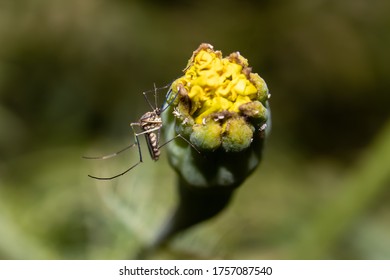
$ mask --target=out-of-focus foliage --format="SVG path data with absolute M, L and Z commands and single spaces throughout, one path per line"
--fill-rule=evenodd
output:
M 240 51 L 267 83 L 270 90 L 273 125 L 262 165 L 237 193 L 231 206 L 221 215 L 178 238 L 167 252 L 153 256 L 159 258 L 346 258 L 360 259 L 390 258 L 389 179 L 386 172 L 390 142 L 385 127 L 389 121 L 390 87 L 390 2 L 379 0 L 323 1 L 319 0 L 275 1 L 190 1 L 26 0 L 22 1 L 2 0 L 0 7 L 0 259 L 44 258 L 67 259 L 129 258 L 155 234 L 175 201 L 174 176 L 163 157 L 156 164 L 150 161 L 144 148 L 145 162 L 130 173 L 114 181 L 97 182 L 87 178 L 86 174 L 115 174 L 136 162 L 138 154 L 135 149 L 119 157 L 101 162 L 81 161 L 81 155 L 114 152 L 134 140 L 128 124 L 150 109 L 142 96 L 142 91 L 167 84 L 179 76 L 193 50 L 203 41 L 226 53 Z

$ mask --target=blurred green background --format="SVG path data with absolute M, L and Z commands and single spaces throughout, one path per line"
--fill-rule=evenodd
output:
M 130 173 L 115 180 L 103 182 L 90 179 L 87 174 L 112 176 L 135 163 L 139 154 L 134 150 L 110 160 L 96 162 L 81 160 L 82 155 L 99 155 L 116 151 L 132 142 L 133 138 L 129 125 L 150 109 L 142 97 L 142 91 L 165 85 L 180 75 L 192 53 L 202 41 L 209 43 L 225 54 L 238 50 L 266 81 L 270 89 L 273 124 L 271 136 L 268 140 L 262 164 L 237 192 L 229 208 L 215 218 L 179 236 L 167 250 L 154 254 L 151 258 L 304 259 L 390 259 L 390 50 L 390 1 L 343 0 L 212 1 L 38 0 L 0 0 L 0 259 L 130 259 L 141 246 L 155 235 L 176 202 L 175 175 L 168 165 L 165 154 L 157 163 L 152 162 L 144 148 L 145 162 Z

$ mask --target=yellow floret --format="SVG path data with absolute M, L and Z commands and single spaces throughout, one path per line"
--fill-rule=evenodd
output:
M 258 75 L 243 71 L 244 68 L 249 69 L 247 60 L 238 53 L 234 53 L 224 59 L 219 51 L 214 51 L 210 45 L 204 44 L 195 52 L 190 60 L 183 76 L 175 81 L 175 85 L 182 84 L 187 92 L 191 102 L 191 106 L 190 115 L 199 125 L 207 115 L 225 110 L 238 113 L 241 105 L 258 99 L 266 89 L 265 83 Z

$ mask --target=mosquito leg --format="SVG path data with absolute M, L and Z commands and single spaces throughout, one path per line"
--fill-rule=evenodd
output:
M 201 153 L 193 144 L 180 134 L 177 134 L 176 136 L 164 143 L 158 148 L 160 148 L 164 146 L 177 138 L 181 138 L 182 139 L 190 145 L 197 153 L 201 154 Z M 175 117 L 175 125 L 176 123 L 177 117 L 176 119 Z
M 138 147 L 139 157 L 139 161 L 135 164 L 126 170 L 120 173 L 110 177 L 99 177 L 91 175 L 87 175 L 91 178 L 99 180 L 111 180 L 115 178 L 119 177 L 125 174 L 134 168 L 138 165 L 143 162 L 142 159 L 142 155 L 140 145 L 137 134 L 135 134 L 135 143 L 131 146 L 137 145 Z
M 139 157 L 139 163 L 138 161 L 137 165 L 142 162 L 143 162 L 141 149 L 139 140 L 138 136 L 144 133 L 137 133 L 134 128 L 134 126 L 140 126 L 140 124 L 138 123 L 131 123 L 130 125 L 133 131 L 135 139 L 136 144 L 137 142 Z
M 108 159 L 114 157 L 123 152 L 134 146 L 137 143 L 134 143 L 126 147 L 121 150 L 114 153 L 102 156 L 91 157 L 89 156 L 82 156 L 82 158 L 87 159 L 99 160 Z
M 134 168 L 138 165 L 143 162 L 139 139 L 138 136 L 140 134 L 137 134 L 134 128 L 134 126 L 140 126 L 140 124 L 138 123 L 131 123 L 130 125 L 132 128 L 135 138 L 135 143 L 115 153 L 108 155 L 100 157 L 84 157 L 82 158 L 91 159 L 105 159 L 113 157 L 126 150 L 134 146 L 135 145 L 137 145 L 138 149 L 139 157 L 139 161 L 135 164 L 126 170 L 120 173 L 110 177 L 100 177 L 91 175 L 87 175 L 91 178 L 99 180 L 110 180 L 121 176 L 125 174 Z
M 86 159 L 101 160 L 108 159 L 116 156 L 132 147 L 137 144 L 137 145 L 139 149 L 139 143 L 138 145 L 137 142 L 137 138 L 136 140 L 135 138 L 136 142 L 114 153 L 102 156 L 96 156 L 92 157 L 88 156 L 82 156 L 82 158 Z M 133 130 L 134 134 L 136 134 L 135 130 L 134 130 L 133 126 L 138 125 L 139 127 L 139 123 L 132 123 L 130 124 Z
M 160 125 L 159 127 L 157 127 L 143 131 L 139 133 L 135 133 L 136 136 L 138 136 L 146 134 L 153 132 L 157 130 L 160 130 L 161 129 Z
M 158 147 L 160 148 L 168 144 L 172 141 L 176 139 L 176 138 L 180 138 L 182 139 L 190 145 L 194 150 L 200 154 L 202 153 L 193 145 L 193 144 L 180 134 L 177 134 L 176 136 L 171 139 L 167 141 Z
M 121 173 L 118 174 L 114 176 L 110 177 L 98 177 L 91 175 L 87 175 L 91 178 L 99 180 L 111 180 L 115 178 L 119 177 L 125 174 L 134 168 L 142 162 L 140 160 L 139 162 L 129 168 Z

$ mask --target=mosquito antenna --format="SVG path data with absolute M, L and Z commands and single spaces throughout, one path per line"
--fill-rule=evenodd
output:
M 157 88 L 155 82 L 154 85 L 154 90 L 150 90 L 143 92 L 143 95 L 146 101 L 149 105 L 152 110 L 156 110 L 154 109 L 158 108 L 158 97 L 157 92 L 159 89 L 163 89 L 169 87 L 171 84 L 166 85 L 162 87 Z M 149 99 L 148 100 L 147 93 L 153 92 L 151 91 L 154 91 L 155 99 L 155 105 L 153 106 Z
M 143 92 L 143 95 L 147 103 L 148 103 L 152 110 L 155 110 L 155 106 L 154 108 L 153 106 L 149 100 L 146 93 L 151 91 L 145 91 L 147 92 Z
M 154 87 L 154 95 L 155 103 L 155 107 L 154 107 L 155 109 L 158 108 L 158 99 L 157 88 L 155 83 L 153 83 Z

